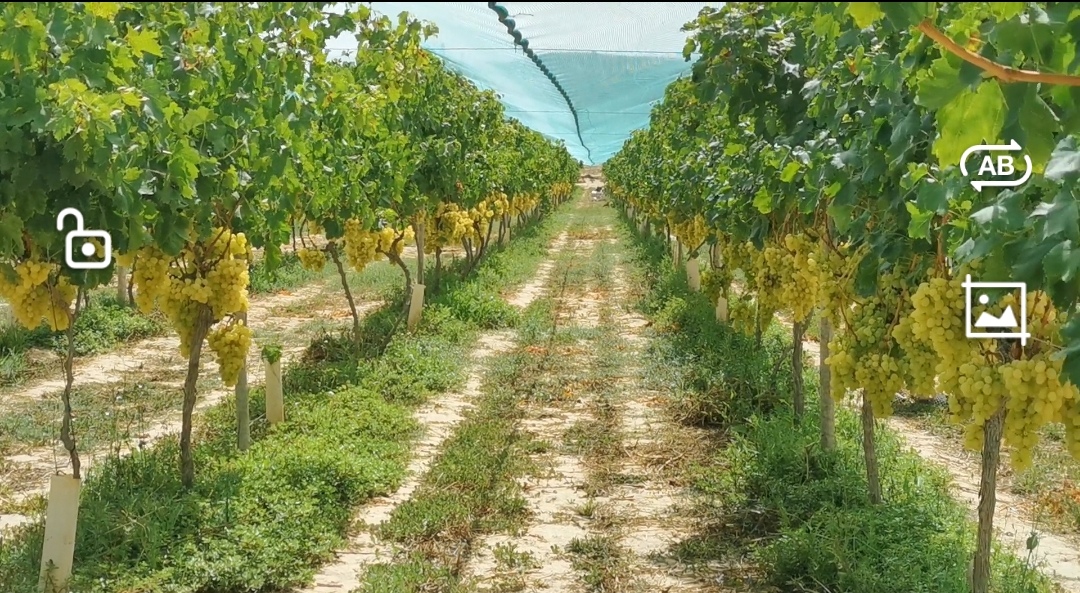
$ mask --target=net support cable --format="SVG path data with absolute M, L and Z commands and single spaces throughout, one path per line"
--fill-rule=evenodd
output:
M 580 122 L 577 110 L 573 102 L 557 78 L 544 63 L 542 59 L 529 47 L 529 41 L 517 27 L 516 21 L 509 16 L 509 11 L 497 2 L 488 2 L 488 7 L 498 15 L 498 20 L 506 27 L 507 31 L 512 37 L 516 45 L 520 46 L 525 54 L 551 82 L 554 87 L 564 99 L 574 119 L 576 135 L 582 146 L 587 152 L 590 162 L 592 161 L 592 154 L 582 135 Z

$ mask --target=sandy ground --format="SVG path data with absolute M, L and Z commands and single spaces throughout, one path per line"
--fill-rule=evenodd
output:
M 620 373 L 621 394 L 616 401 L 625 457 L 612 461 L 620 474 L 644 476 L 643 480 L 613 487 L 610 492 L 590 498 L 585 489 L 590 474 L 582 457 L 560 450 L 537 457 L 536 461 L 548 471 L 521 479 L 531 519 L 520 535 L 497 534 L 484 537 L 463 571 L 463 581 L 482 590 L 499 591 L 512 578 L 521 591 L 584 592 L 583 576 L 565 550 L 573 541 L 604 534 L 616 538 L 623 564 L 615 577 L 618 591 L 715 592 L 713 584 L 683 572 L 666 555 L 669 546 L 692 533 L 684 515 L 679 514 L 680 491 L 665 480 L 644 455 L 659 445 L 657 438 L 671 429 L 663 413 L 663 397 L 642 387 L 641 367 L 627 364 Z M 604 292 L 572 286 L 558 299 L 559 323 L 564 326 L 598 327 L 603 309 L 613 312 L 622 348 L 629 350 L 631 361 L 640 355 L 646 341 L 642 333 L 648 322 L 638 314 L 623 313 L 620 306 L 628 301 L 628 286 L 622 267 L 613 270 L 613 291 Z M 579 421 L 593 419 L 593 407 L 585 394 L 572 401 L 529 405 L 522 427 L 534 439 L 554 443 L 562 442 L 565 431 Z M 532 556 L 534 567 L 513 575 L 503 573 L 494 553 L 501 547 Z M 597 362 L 587 348 L 573 348 L 563 355 L 574 366 L 589 367 Z M 585 257 L 612 233 L 608 226 L 604 239 L 576 239 L 568 248 Z M 585 517 L 580 509 L 593 505 L 598 511 Z

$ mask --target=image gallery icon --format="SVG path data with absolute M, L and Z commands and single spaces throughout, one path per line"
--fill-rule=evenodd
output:
M 64 231 L 64 220 L 69 216 L 75 217 L 75 229 L 68 233 L 65 238 L 65 263 L 70 269 L 91 270 L 98 270 L 107 268 L 112 262 L 112 251 L 111 236 L 107 231 L 99 230 L 85 230 L 83 216 L 79 210 L 70 207 L 62 210 L 57 217 L 57 231 Z M 103 246 L 103 259 L 96 261 L 88 259 L 96 255 L 97 249 L 90 239 L 100 239 Z M 79 251 L 87 261 L 75 261 L 73 243 L 77 238 L 83 241 Z
M 1010 338 L 1019 338 L 1022 345 L 1026 345 L 1027 339 L 1032 337 L 1027 328 L 1027 297 L 1026 284 L 1021 282 L 973 282 L 968 274 L 963 285 L 965 292 L 966 337 L 977 339 Z M 1020 291 L 1019 306 L 1021 310 L 1017 313 L 1010 304 L 1000 315 L 996 316 L 987 311 L 982 312 L 974 322 L 974 330 L 972 321 L 973 313 L 973 289 L 1008 289 Z M 989 305 L 990 295 L 983 293 L 978 296 L 979 305 Z

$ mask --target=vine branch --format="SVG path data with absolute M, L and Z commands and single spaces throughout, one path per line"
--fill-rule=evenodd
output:
M 948 37 L 945 33 L 938 29 L 927 19 L 918 25 L 917 29 L 931 39 L 940 45 L 947 51 L 967 62 L 978 67 L 991 76 L 1005 83 L 1025 82 L 1030 83 L 1042 83 L 1066 86 L 1080 86 L 1080 76 L 1039 72 L 1014 68 L 1002 65 L 975 53 L 963 47 Z

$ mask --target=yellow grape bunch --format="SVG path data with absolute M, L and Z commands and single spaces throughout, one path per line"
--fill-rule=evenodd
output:
M 821 240 L 817 245 L 815 259 L 819 274 L 816 296 L 816 304 L 823 316 L 835 326 L 839 326 L 843 320 L 841 313 L 850 309 L 854 274 L 867 248 L 865 245 L 854 251 L 849 244 L 841 244 L 834 247 Z
M 252 340 L 252 330 L 238 319 L 233 319 L 221 325 L 208 334 L 207 341 L 209 347 L 214 354 L 220 368 L 220 375 L 225 386 L 230 388 L 236 386 Z
M 787 278 L 781 280 L 779 300 L 787 310 L 792 311 L 795 322 L 806 322 L 815 307 L 815 299 L 807 296 L 817 294 L 820 289 L 821 269 L 818 264 L 815 243 L 804 233 L 784 235 L 782 242 L 786 250 L 781 256 L 783 261 L 781 271 L 787 274 Z
M 510 211 L 513 216 L 519 216 L 528 213 L 539 204 L 539 195 L 534 193 L 516 194 L 510 202 L 511 207 Z
M 350 266 L 357 271 L 361 271 L 369 264 L 385 256 L 400 257 L 406 246 L 414 241 L 416 235 L 411 225 L 407 226 L 401 232 L 388 225 L 378 230 L 367 230 L 359 219 L 351 219 L 346 222 L 343 240 L 346 258 Z
M 500 192 L 491 199 L 492 204 L 492 209 L 496 216 L 502 216 L 510 211 L 510 202 L 508 196 L 504 193 Z
M 705 241 L 711 233 L 703 215 L 698 214 L 688 220 L 678 223 L 673 223 L 671 226 L 676 237 L 685 248 L 689 250 L 698 249 Z M 673 220 L 670 216 L 668 220 Z
M 435 225 L 425 225 L 428 235 L 425 239 L 425 253 L 430 254 L 449 245 L 455 245 L 468 238 L 476 232 L 473 226 L 474 221 L 470 212 L 453 203 L 441 203 L 437 206 L 434 218 Z
M 77 288 L 66 278 L 60 275 L 60 265 L 33 258 L 21 262 L 14 266 L 15 278 L 8 278 L 7 274 L 0 272 L 0 296 L 9 303 L 16 321 L 21 325 L 29 329 L 35 329 L 44 321 L 52 331 L 66 331 L 70 325 L 72 315 L 71 306 L 77 294 Z
M 904 387 L 910 366 L 902 351 L 897 345 L 892 333 L 902 306 L 902 282 L 894 274 L 885 274 L 879 281 L 875 295 L 855 303 L 851 310 L 843 313 L 844 323 L 829 343 L 830 356 L 825 360 L 832 374 L 830 395 L 839 403 L 847 392 L 862 389 L 863 395 L 870 403 L 876 417 L 892 415 L 892 405 L 895 395 Z
M 297 255 L 301 263 L 302 267 L 310 271 L 317 272 L 323 270 L 326 264 L 326 253 L 320 249 L 314 249 L 302 248 L 297 251 Z
M 562 200 L 568 198 L 572 194 L 573 188 L 573 184 L 566 182 L 554 183 L 550 189 L 550 195 L 557 200 Z
M 754 290 L 760 307 L 763 312 L 769 312 L 769 316 L 761 317 L 766 320 L 776 311 L 783 309 L 785 304 L 782 298 L 783 294 L 783 287 L 786 281 L 792 274 L 793 261 L 788 252 L 775 244 L 766 244 L 762 250 L 755 250 L 751 266 L 753 271 Z
M 209 312 L 211 324 L 248 310 L 249 260 L 250 249 L 244 233 L 233 233 L 228 229 L 216 228 L 208 239 L 189 241 L 177 257 L 170 257 L 155 246 L 145 246 L 138 251 L 132 280 L 135 291 L 135 302 L 141 311 L 148 314 L 157 307 L 165 314 L 180 338 L 180 351 L 185 358 L 190 356 L 196 325 L 202 312 Z
M 915 306 L 915 335 L 931 346 L 939 361 L 936 367 L 939 388 L 949 397 L 950 420 L 965 427 L 965 447 L 975 451 L 982 450 L 986 422 L 1004 406 L 1004 444 L 1013 449 L 1009 459 L 1014 469 L 1021 470 L 1031 467 L 1041 428 L 1047 424 L 1060 422 L 1065 425 L 1067 449 L 1080 460 L 1080 394 L 1076 386 L 1061 380 L 1062 360 L 1055 354 L 1061 343 L 1060 330 L 1062 320 L 1047 295 L 1038 291 L 1026 295 L 1032 340 L 1022 349 L 1017 346 L 1004 349 L 998 340 L 971 340 L 965 334 L 964 290 L 958 277 L 966 274 L 968 270 L 961 270 L 954 279 L 935 277 L 922 284 L 912 299 Z M 985 306 L 973 307 L 971 315 L 976 318 L 985 311 L 999 316 L 1007 306 L 1017 306 L 1017 295 L 1013 293 Z
M 734 330 L 746 336 L 753 336 L 756 332 L 758 317 L 758 309 L 754 302 L 749 298 L 741 296 L 728 300 L 728 307 L 729 323 Z

